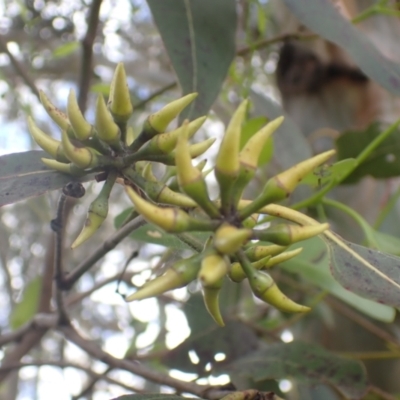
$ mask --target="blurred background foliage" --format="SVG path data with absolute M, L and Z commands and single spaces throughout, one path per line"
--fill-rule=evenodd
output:
M 37 149 L 27 132 L 26 116 L 32 115 L 44 131 L 59 139 L 59 130 L 48 118 L 38 100 L 38 88 L 42 88 L 60 109 L 65 109 L 68 90 L 74 88 L 88 120 L 93 122 L 95 93 L 107 95 L 115 63 L 124 62 L 135 111 L 129 125 L 138 133 L 146 116 L 183 93 L 200 91 L 199 100 L 189 112 L 192 118 L 209 112 L 209 119 L 196 138 L 212 136 L 220 139 L 225 124 L 241 99 L 248 96 L 252 103 L 251 115 L 244 129 L 249 136 L 268 120 L 285 113 L 286 120 L 274 138 L 271 151 L 263 158 L 270 166 L 262 168 L 246 196 L 253 197 L 268 177 L 321 150 L 337 147 L 339 160 L 356 157 L 381 131 L 399 117 L 400 73 L 398 39 L 400 33 L 399 4 L 395 1 L 369 0 L 331 1 L 269 0 L 95 0 L 91 1 L 0 0 L 0 154 Z M 179 380 L 215 385 L 233 384 L 239 389 L 254 388 L 274 391 L 286 399 L 400 399 L 400 325 L 394 309 L 361 298 L 343 289 L 330 275 L 327 258 L 318 241 L 309 243 L 300 258 L 275 269 L 274 277 L 294 300 L 314 306 L 308 315 L 288 316 L 254 300 L 248 287 L 226 283 L 220 300 L 228 326 L 218 329 L 204 309 L 195 284 L 154 299 L 126 305 L 121 295 L 129 292 L 132 285 L 140 286 L 167 263 L 182 256 L 186 250 L 178 241 L 150 238 L 146 230 L 138 230 L 96 262 L 68 293 L 65 301 L 74 324 L 87 342 L 98 346 L 113 357 L 135 360 Z M 40 330 L 13 343 L 1 339 L 30 321 L 37 312 L 51 312 L 52 306 L 48 271 L 53 259 L 54 239 L 49 223 L 55 214 L 58 192 L 53 192 L 0 208 L 0 340 L 0 398 L 5 399 L 109 399 L 129 392 L 185 392 L 179 387 L 142 377 L 95 357 L 56 331 Z M 399 131 L 395 132 L 331 196 L 349 207 L 339 208 L 335 202 L 308 204 L 307 212 L 321 219 L 328 219 L 334 230 L 348 240 L 400 255 L 399 185 Z M 104 226 L 82 247 L 70 252 L 69 246 L 80 230 L 88 206 L 100 189 L 96 183 L 88 183 L 86 197 L 69 205 L 65 241 L 64 266 L 71 271 L 110 238 L 130 206 L 124 192 L 113 191 L 110 214 Z M 296 204 L 316 192 L 329 176 L 330 171 L 320 171 L 296 192 L 291 201 Z M 215 153 L 211 149 L 208 156 L 210 168 Z

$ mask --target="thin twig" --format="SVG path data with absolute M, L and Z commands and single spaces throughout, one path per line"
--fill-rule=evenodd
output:
M 102 244 L 86 259 L 80 264 L 72 271 L 68 275 L 64 277 L 62 289 L 65 290 L 69 290 L 81 276 L 85 273 L 98 261 L 106 254 L 111 250 L 115 248 L 120 242 L 132 232 L 140 227 L 147 222 L 141 217 L 137 217 L 125 225 L 116 232 Z
M 145 99 L 139 101 L 132 106 L 136 110 L 144 107 L 147 103 L 151 101 L 157 97 L 174 88 L 178 85 L 176 81 L 170 83 L 159 89 L 150 95 Z
M 40 99 L 39 94 L 39 92 L 34 82 L 24 67 L 13 55 L 9 50 L 7 46 L 7 44 L 1 36 L 0 37 L 0 52 L 4 52 L 9 58 L 9 59 L 15 70 L 25 83 L 28 86 L 38 99 Z
M 186 392 L 194 394 L 198 396 L 212 400 L 220 398 L 229 393 L 229 392 L 204 386 L 191 382 L 187 382 L 179 380 L 155 370 L 147 367 L 137 362 L 134 362 L 122 359 L 118 359 L 105 352 L 98 346 L 94 342 L 87 340 L 82 337 L 74 330 L 72 326 L 59 326 L 58 330 L 62 332 L 67 339 L 79 347 L 93 357 L 102 361 L 111 367 L 121 369 L 142 377 L 156 383 L 174 388 L 181 392 Z
M 93 0 L 91 5 L 89 18 L 88 21 L 88 26 L 85 37 L 82 41 L 82 46 L 81 69 L 79 81 L 79 89 L 78 104 L 83 114 L 85 112 L 87 104 L 87 99 L 90 87 L 91 78 L 93 73 L 93 46 L 96 36 L 99 20 L 99 14 L 102 0 Z
M 109 377 L 106 375 L 106 371 L 102 373 L 97 373 L 89 368 L 83 366 L 76 363 L 70 362 L 59 361 L 45 360 L 39 360 L 41 361 L 28 362 L 12 364 L 5 367 L 0 367 L 0 372 L 9 371 L 26 367 L 35 366 L 33 367 L 49 366 L 58 367 L 63 369 L 66 368 L 71 368 L 78 369 L 85 372 L 97 381 L 100 380 L 104 380 L 108 382 L 122 387 L 130 391 L 138 393 L 145 393 L 142 389 L 132 386 Z
M 82 184 L 78 182 L 71 182 L 65 185 L 60 196 L 57 208 L 56 218 L 51 221 L 51 227 L 54 232 L 56 237 L 55 244 L 54 271 L 54 277 L 56 285 L 56 294 L 55 292 L 57 308 L 59 315 L 60 323 L 64 324 L 68 324 L 69 320 L 65 306 L 64 308 L 63 295 L 61 289 L 63 281 L 63 267 L 62 263 L 63 259 L 63 231 L 65 230 L 64 221 L 64 217 L 65 207 L 68 197 L 79 198 L 85 194 L 85 190 Z
M 313 39 L 317 37 L 315 34 L 295 32 L 290 33 L 286 33 L 282 34 L 269 38 L 263 39 L 250 45 L 236 51 L 236 56 L 245 56 L 252 52 L 269 46 L 273 44 L 292 39 L 302 40 L 306 40 Z
M 370 321 L 344 304 L 338 301 L 330 296 L 325 301 L 333 308 L 341 314 L 345 316 L 384 341 L 390 343 L 400 349 L 400 344 L 398 340 L 393 336 Z
M 369 389 L 369 393 L 372 393 L 377 395 L 380 396 L 381 399 L 386 400 L 396 400 L 399 398 L 394 396 L 393 396 L 390 394 L 375 386 L 371 385 Z

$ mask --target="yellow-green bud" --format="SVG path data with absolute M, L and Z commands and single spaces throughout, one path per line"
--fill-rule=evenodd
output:
M 59 127 L 63 130 L 67 131 L 70 126 L 68 118 L 66 114 L 65 114 L 52 104 L 48 98 L 44 93 L 43 91 L 39 90 L 39 92 L 40 100 L 45 109 L 48 114 Z
M 146 220 L 159 226 L 167 232 L 181 232 L 193 230 L 210 230 L 211 228 L 210 221 L 199 220 L 190 216 L 181 209 L 168 207 L 165 208 L 159 207 L 145 200 L 130 187 L 126 187 L 127 193 L 134 205 L 136 209 Z
M 45 133 L 36 125 L 31 117 L 28 117 L 28 127 L 32 137 L 41 148 L 56 159 L 56 160 L 64 163 L 69 161 L 65 155 L 62 149 L 61 142 L 53 138 Z
M 298 248 L 293 250 L 284 252 L 271 258 L 266 262 L 262 262 L 262 266 L 261 263 L 262 260 L 256 261 L 256 262 L 252 264 L 258 269 L 265 269 L 270 268 L 278 264 L 286 261 L 295 257 L 302 252 L 303 248 Z M 260 263 L 260 267 L 259 268 L 258 263 Z
M 201 263 L 201 267 L 199 272 L 198 277 L 203 287 L 213 287 L 217 283 L 227 274 L 229 266 L 229 262 L 227 258 L 216 253 L 211 253 L 204 257 Z
M 178 140 L 175 152 L 175 160 L 177 176 L 179 185 L 183 191 L 191 198 L 212 218 L 218 218 L 220 214 L 218 209 L 215 205 L 209 198 L 207 186 L 200 170 L 192 165 L 190 153 L 190 148 L 187 137 L 188 133 L 188 124 L 184 123 L 182 133 Z
M 248 257 L 250 261 L 256 261 L 261 259 L 267 256 L 274 256 L 283 252 L 287 247 L 288 246 L 281 246 L 273 244 L 274 245 L 262 246 L 254 246 L 246 250 L 245 251 L 246 256 Z
M 214 285 L 207 287 L 203 287 L 202 291 L 203 295 L 204 303 L 207 310 L 211 316 L 218 325 L 222 327 L 225 325 L 220 311 L 219 302 L 219 294 L 223 283 L 223 279 L 222 279 Z
M 228 224 L 224 224 L 219 227 L 215 233 L 213 241 L 213 245 L 215 249 L 219 252 L 223 254 L 230 254 L 234 253 L 240 249 L 243 245 L 252 235 L 252 229 L 238 228 Z
M 77 147 L 72 144 L 65 130 L 62 133 L 62 147 L 64 152 L 66 156 L 69 160 L 80 168 L 84 169 L 91 168 L 98 166 L 99 161 L 97 152 L 93 149 L 86 147 Z
M 200 268 L 201 260 L 198 254 L 187 259 L 181 260 L 174 264 L 174 266 L 167 270 L 164 275 L 156 278 L 146 284 L 137 291 L 126 298 L 126 301 L 140 300 L 157 296 L 167 291 L 179 288 L 185 286 L 195 279 Z
M 52 159 L 41 158 L 41 159 L 44 164 L 50 168 L 60 172 L 63 173 L 73 176 L 81 176 L 85 174 L 85 171 L 81 169 L 75 165 L 71 163 L 62 163 Z
M 112 116 L 106 106 L 103 96 L 100 94 L 97 99 L 96 106 L 96 114 L 95 125 L 97 132 L 98 137 L 106 143 L 117 150 L 121 150 L 120 134 L 120 130 L 118 126 L 114 121 Z
M 329 228 L 329 224 L 326 223 L 322 224 L 306 226 L 300 226 L 288 224 L 278 224 L 264 230 L 253 230 L 253 239 L 257 239 L 271 242 L 278 245 L 286 246 L 299 241 L 305 240 L 320 234 Z
M 117 174 L 116 172 L 110 172 L 99 194 L 96 199 L 92 202 L 89 208 L 86 220 L 83 229 L 71 246 L 72 250 L 83 243 L 93 235 L 98 229 L 106 218 L 108 213 L 109 197 L 113 186 L 116 180 Z
M 132 114 L 133 112 L 133 108 L 130 97 L 130 94 L 127 82 L 126 75 L 123 63 L 118 63 L 113 78 L 110 88 L 110 93 L 108 103 L 108 107 L 113 117 L 116 122 L 126 123 Z
M 90 138 L 93 134 L 93 129 L 92 125 L 88 123 L 82 114 L 77 101 L 75 93 L 72 89 L 69 94 L 68 99 L 67 110 L 68 118 L 72 127 L 76 138 L 80 140 L 80 141 L 84 141 Z
M 240 140 L 242 125 L 245 117 L 248 104 L 248 100 L 244 100 L 237 109 L 233 115 L 224 135 L 217 155 L 215 167 L 215 175 L 220 188 L 221 207 L 224 212 L 230 212 L 230 208 L 232 203 L 232 190 L 235 182 L 239 174 L 239 162 Z

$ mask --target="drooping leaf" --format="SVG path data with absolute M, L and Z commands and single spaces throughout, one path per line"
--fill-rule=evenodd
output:
M 6 155 L 0 157 L 0 206 L 17 202 L 27 198 L 40 195 L 48 191 L 60 189 L 69 182 L 73 181 L 86 182 L 94 179 L 93 173 L 80 178 L 73 177 L 50 169 L 41 162 L 41 157 L 49 157 L 44 151 L 29 151 L 27 152 L 17 153 Z
M 335 387 L 346 396 L 353 399 L 358 399 L 362 397 L 367 388 L 367 378 L 364 366 L 358 361 L 348 359 L 337 356 L 316 345 L 298 341 L 288 343 L 280 343 L 270 344 L 264 348 L 258 350 L 224 367 L 229 373 L 231 371 L 258 381 L 269 379 L 282 379 L 287 378 L 294 379 L 301 383 L 316 384 L 324 382 Z
M 358 166 L 343 183 L 352 183 L 356 182 L 363 177 L 369 175 L 376 178 L 388 178 L 400 175 L 400 130 L 397 129 L 379 145 L 362 164 Z M 339 160 L 343 160 L 349 158 L 358 156 L 381 132 L 379 125 L 375 123 L 370 126 L 364 131 L 352 131 L 346 132 L 336 140 L 337 156 Z
M 324 239 L 328 246 L 331 262 L 331 271 L 336 280 L 345 288 L 366 298 L 398 308 L 400 308 L 400 258 L 392 255 L 351 243 L 332 233 L 328 236 L 324 234 Z
M 353 158 L 348 158 L 337 162 L 331 165 L 326 164 L 322 166 L 317 168 L 312 172 L 305 177 L 301 182 L 303 184 L 307 184 L 313 187 L 323 186 L 333 181 L 340 181 L 344 175 L 345 175 L 357 165 L 357 161 Z
M 368 316 L 377 320 L 389 323 L 393 321 L 395 316 L 395 312 L 394 308 L 387 305 L 381 304 L 363 297 L 343 288 L 333 277 L 329 269 L 329 263 L 330 263 L 327 245 L 321 238 L 317 237 L 298 243 L 290 247 L 291 250 L 302 246 L 303 251 L 293 259 L 285 262 L 280 265 L 285 271 L 298 274 L 305 280 L 322 289 L 326 290 L 331 294 Z
M 202 375 L 210 373 L 205 370 L 207 364 L 217 365 L 214 356 L 218 353 L 224 353 L 226 358 L 223 362 L 231 362 L 255 350 L 258 346 L 258 339 L 252 329 L 238 321 L 226 321 L 226 326 L 222 328 L 216 325 L 206 310 L 200 295 L 192 295 L 188 302 L 185 303 L 184 309 L 191 331 L 191 335 L 182 343 L 166 355 L 163 360 L 168 367 L 178 369 L 190 373 L 195 373 Z M 198 358 L 198 363 L 194 364 L 189 357 L 189 351 L 194 351 Z
M 241 135 L 241 139 L 240 148 L 243 148 L 244 146 L 251 137 L 264 126 L 265 126 L 268 120 L 263 116 L 252 118 L 245 122 L 242 128 Z M 273 154 L 273 137 L 270 137 L 265 144 L 261 153 L 259 159 L 258 165 L 261 166 L 267 163 L 271 158 Z
M 316 33 L 320 35 L 324 38 L 342 47 L 351 55 L 355 62 L 367 76 L 378 83 L 390 92 L 400 96 L 400 66 L 382 55 L 368 40 L 363 32 L 354 27 L 351 22 L 343 18 L 330 0 L 284 0 L 285 4 L 302 23 Z
M 147 0 L 156 25 L 160 33 L 184 94 L 198 91 L 199 95 L 195 100 L 181 115 L 181 121 L 185 118 L 192 119 L 207 114 L 219 92 L 235 54 L 235 35 L 237 23 L 236 4 L 235 0 Z
M 10 327 L 14 330 L 20 327 L 26 323 L 36 314 L 42 285 L 42 280 L 40 276 L 38 276 L 30 281 L 26 286 L 23 292 L 21 301 L 16 305 L 12 312 L 10 316 Z
M 303 134 L 298 127 L 289 116 L 285 113 L 280 105 L 271 99 L 254 91 L 251 91 L 250 98 L 254 107 L 254 116 L 264 116 L 271 120 L 283 115 L 285 116 L 284 122 L 282 124 L 273 135 L 274 145 L 274 162 L 282 169 L 286 169 L 292 166 L 296 163 L 304 160 L 312 156 L 311 148 Z

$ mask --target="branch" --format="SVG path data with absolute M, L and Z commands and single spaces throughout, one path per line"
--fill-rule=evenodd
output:
M 65 338 L 73 343 L 89 354 L 91 356 L 109 365 L 109 367 L 121 369 L 142 377 L 156 383 L 174 388 L 181 392 L 186 392 L 194 394 L 198 396 L 212 400 L 218 399 L 229 393 L 229 392 L 207 386 L 203 386 L 192 382 L 184 382 L 150 368 L 138 363 L 122 359 L 118 359 L 105 352 L 92 341 L 86 340 L 75 331 L 72 326 L 61 326 L 57 329 L 64 334 Z
M 104 373 L 97 373 L 89 368 L 80 365 L 76 363 L 70 362 L 45 360 L 38 361 L 12 364 L 4 367 L 0 367 L 0 372 L 8 372 L 12 370 L 19 369 L 26 367 L 32 366 L 36 367 L 47 366 L 52 366 L 62 368 L 73 368 L 78 369 L 83 371 L 89 375 L 97 381 L 100 380 L 104 380 L 108 382 L 122 387 L 130 391 L 138 393 L 145 393 L 142 389 L 129 385 L 109 377 Z
M 170 83 L 159 89 L 147 97 L 146 99 L 139 101 L 132 106 L 136 110 L 144 107 L 147 103 L 151 101 L 157 97 L 163 94 L 169 90 L 174 88 L 178 85 L 176 81 Z
M 0 52 L 4 52 L 8 57 L 11 63 L 15 69 L 18 74 L 39 100 L 40 100 L 39 93 L 39 92 L 33 80 L 25 69 L 23 65 L 18 61 L 8 49 L 7 44 L 0 35 Z
M 143 218 L 139 216 L 125 225 L 116 232 L 93 252 L 89 257 L 80 264 L 71 272 L 66 276 L 64 276 L 62 290 L 69 290 L 81 276 L 85 273 L 99 260 L 108 252 L 113 249 L 127 236 L 133 231 L 137 229 L 146 223 L 146 222 Z
M 269 46 L 273 44 L 285 41 L 292 39 L 302 40 L 306 40 L 313 39 L 317 37 L 317 35 L 308 33 L 292 32 L 293 33 L 286 33 L 275 36 L 275 37 L 263 39 L 243 48 L 236 51 L 236 55 L 242 57 L 247 55 L 252 52 Z
M 87 102 L 88 93 L 90 88 L 90 84 L 93 71 L 93 44 L 96 37 L 99 19 L 99 13 L 102 1 L 103 0 L 93 0 L 90 11 L 88 26 L 85 37 L 82 42 L 82 52 L 81 69 L 79 81 L 79 89 L 78 104 L 83 114 L 85 113 Z

